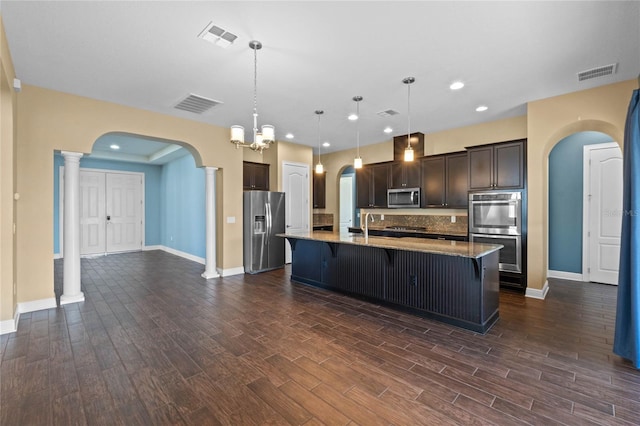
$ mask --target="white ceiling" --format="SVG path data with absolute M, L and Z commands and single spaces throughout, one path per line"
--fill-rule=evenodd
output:
M 555 2 L 434 2 L 358 1 L 352 2 L 140 1 L 81 1 L 1 1 L 1 11 L 16 71 L 21 82 L 226 127 L 237 123 L 250 130 L 253 94 L 253 53 L 247 42 L 257 38 L 265 45 L 258 53 L 258 100 L 259 124 L 275 124 L 277 138 L 283 140 L 288 131 L 294 134 L 293 142 L 318 146 L 316 109 L 323 109 L 321 140 L 332 143 L 322 153 L 355 147 L 356 124 L 345 119 L 355 108 L 352 96 L 363 95 L 360 125 L 361 145 L 381 142 L 407 132 L 407 87 L 400 81 L 410 75 L 417 79 L 411 90 L 411 131 L 432 132 L 526 114 L 526 102 L 638 77 L 640 70 L 640 2 L 586 1 Z M 239 36 L 232 46 L 225 50 L 196 37 L 210 21 Z M 199 116 L 172 107 L 190 93 L 221 101 L 221 105 Z M 576 73 L 615 62 L 618 68 L 614 75 L 578 82 Z M 401 114 L 387 118 L 378 117 L 378 112 L 391 108 Z M 447 87 L 456 79 L 467 85 L 456 93 Z M 395 129 L 390 136 L 381 132 L 387 124 Z M 481 114 L 474 110 L 481 103 L 490 108 Z

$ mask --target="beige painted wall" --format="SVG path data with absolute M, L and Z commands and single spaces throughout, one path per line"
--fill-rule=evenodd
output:
M 7 42 L 2 20 L 0 15 L 0 321 L 8 321 L 14 319 L 16 303 L 16 293 L 14 289 L 15 267 L 15 238 L 13 232 L 13 224 L 15 220 L 15 213 L 13 196 L 15 189 L 15 147 L 16 143 L 15 130 L 15 115 L 16 95 L 13 89 L 13 81 L 15 73 Z
M 90 153 L 95 140 L 105 133 L 117 131 L 172 141 L 186 147 L 193 154 L 197 166 L 218 166 L 218 187 L 222 194 L 217 200 L 218 228 L 222 241 L 218 244 L 217 263 L 223 270 L 242 266 L 242 251 L 237 249 L 242 243 L 242 150 L 237 150 L 228 140 L 228 129 L 113 104 L 31 86 L 25 86 L 19 95 L 18 112 L 17 189 L 21 196 L 17 206 L 18 218 L 17 259 L 18 303 L 53 297 L 53 265 L 52 261 L 53 229 L 51 221 L 53 214 L 53 154 L 55 150 L 63 150 Z M 228 217 L 235 217 L 235 223 L 227 223 Z
M 588 131 L 598 131 L 609 135 L 622 146 L 627 110 L 633 90 L 637 88 L 637 79 L 528 103 L 528 160 L 527 169 L 529 210 L 528 215 L 528 285 L 533 288 L 541 289 L 546 280 L 548 265 L 548 157 L 553 146 L 563 138 L 577 132 Z

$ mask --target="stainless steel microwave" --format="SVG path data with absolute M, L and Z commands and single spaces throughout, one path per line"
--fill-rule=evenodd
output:
M 389 208 L 419 208 L 421 203 L 421 188 L 417 187 L 418 188 L 409 188 L 387 189 L 387 204 Z

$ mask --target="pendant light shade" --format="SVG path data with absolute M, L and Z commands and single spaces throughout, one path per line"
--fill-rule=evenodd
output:
M 407 138 L 407 146 L 404 153 L 404 162 L 410 162 L 414 161 L 414 153 L 413 149 L 411 145 L 411 128 L 410 124 L 411 116 L 410 104 L 411 92 L 410 90 L 411 84 L 415 82 L 415 77 L 407 77 L 401 81 L 407 85 L 408 95 L 408 100 L 407 105 L 408 103 L 407 114 L 408 125 Z
M 317 174 L 321 174 L 325 171 L 321 162 L 321 154 L 320 133 L 320 121 L 321 115 L 325 112 L 321 110 L 316 110 L 315 113 L 317 115 L 318 119 L 318 129 L 317 133 L 318 143 L 318 162 L 315 167 L 315 173 Z
M 231 133 L 230 137 L 230 141 L 238 147 L 249 148 L 260 153 L 270 145 L 275 142 L 275 128 L 271 125 L 263 125 L 260 132 L 258 130 L 257 117 L 258 119 L 257 106 L 257 51 L 262 48 L 262 43 L 256 40 L 249 41 L 249 46 L 254 52 L 254 96 L 253 119 L 253 141 L 250 143 L 245 143 L 244 132 L 244 127 L 237 125 L 233 125 L 230 129 Z
M 352 98 L 356 103 L 356 122 L 357 120 L 356 127 L 356 156 L 354 159 L 354 169 L 358 169 L 362 168 L 363 163 L 359 153 L 359 119 L 360 121 L 359 103 L 363 100 L 363 96 L 355 96 Z

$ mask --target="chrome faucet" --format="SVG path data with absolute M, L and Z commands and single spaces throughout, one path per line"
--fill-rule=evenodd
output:
M 368 230 L 369 216 L 371 219 L 372 224 L 374 221 L 374 217 L 370 212 L 366 212 L 364 220 L 365 224 L 364 227 L 364 231 L 365 241 L 368 241 Z

